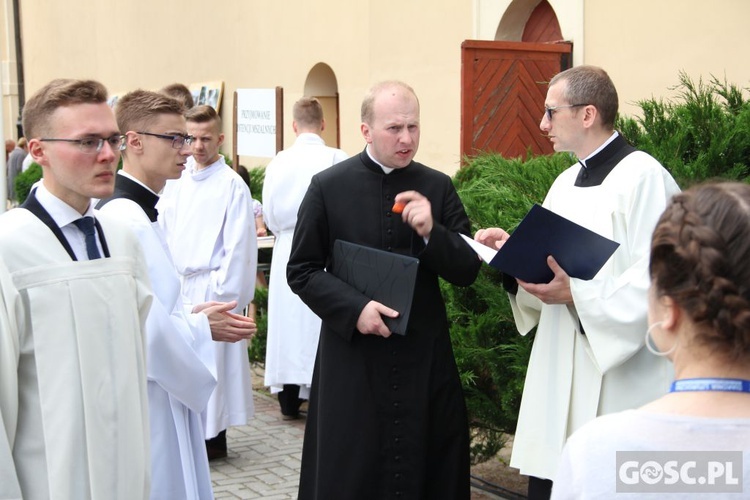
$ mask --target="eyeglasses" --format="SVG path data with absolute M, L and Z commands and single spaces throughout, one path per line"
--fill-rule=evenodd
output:
M 572 108 L 586 106 L 589 104 L 572 104 L 570 105 L 562 105 L 551 107 L 545 106 L 545 112 L 547 119 L 551 121 L 554 113 L 556 110 L 566 108 Z
M 107 138 L 93 137 L 78 139 L 44 138 L 40 138 L 39 141 L 50 142 L 66 142 L 78 144 L 80 151 L 86 154 L 98 154 L 102 149 L 105 142 L 109 144 L 113 151 L 122 151 L 125 149 L 126 141 L 126 135 L 116 134 Z
M 186 144 L 190 145 L 194 141 L 194 137 L 190 135 L 184 134 L 186 135 L 181 134 L 169 135 L 153 133 L 142 131 L 136 133 L 139 134 L 153 136 L 155 137 L 172 141 L 171 147 L 174 149 L 180 149 Z

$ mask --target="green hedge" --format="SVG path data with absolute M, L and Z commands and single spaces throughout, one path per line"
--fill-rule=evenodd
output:
M 495 455 L 503 445 L 502 435 L 514 433 L 533 335 L 522 336 L 517 333 L 507 295 L 502 286 L 499 272 L 484 264 L 475 283 L 470 288 L 458 288 L 443 282 L 442 287 L 448 313 L 455 356 L 464 388 L 472 438 L 472 461 L 480 462 Z M 472 234 L 482 227 L 501 227 L 507 230 L 513 230 L 534 204 L 541 202 L 557 175 L 576 161 L 570 155 L 562 154 L 521 159 L 506 159 L 498 155 L 486 154 L 468 160 L 468 164 L 455 175 L 454 183 L 472 222 Z
M 615 126 L 632 145 L 649 153 L 657 159 L 669 170 L 680 185 L 686 187 L 692 184 L 716 178 L 747 181 L 750 173 L 750 103 L 740 87 L 712 77 L 708 83 L 693 81 L 682 71 L 679 76 L 679 83 L 673 88 L 677 93 L 676 100 L 648 99 L 637 102 L 643 115 L 636 118 L 621 117 Z
M 14 181 L 15 193 L 19 204 L 23 203 L 27 198 L 33 184 L 40 180 L 42 177 L 42 168 L 37 162 L 32 162 L 28 169 L 18 174 Z

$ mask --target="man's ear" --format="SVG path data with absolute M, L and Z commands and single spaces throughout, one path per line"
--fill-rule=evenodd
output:
M 222 132 L 218 137 L 218 146 L 219 146 L 223 145 L 225 136 L 224 135 Z
M 46 151 L 42 143 L 39 139 L 31 139 L 28 143 L 28 151 L 34 161 L 35 162 L 42 166 L 48 166 L 49 161 L 47 155 Z
M 593 126 L 596 122 L 598 115 L 598 111 L 596 107 L 592 105 L 588 105 L 583 108 L 584 117 L 583 118 L 583 123 L 585 128 L 589 128 Z
M 361 132 L 364 138 L 368 144 L 372 144 L 372 140 L 370 128 L 368 124 L 363 122 L 362 124 L 361 122 Z
M 321 132 L 325 130 L 326 124 L 325 119 L 322 119 L 321 121 L 320 130 Z
M 143 144 L 142 139 L 140 135 L 134 131 L 129 131 L 125 133 L 126 139 L 126 151 L 130 151 L 136 154 L 142 153 L 143 149 Z

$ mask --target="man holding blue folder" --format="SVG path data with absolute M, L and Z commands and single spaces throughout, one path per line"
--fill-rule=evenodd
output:
M 529 283 L 518 280 L 507 280 L 514 317 L 520 334 L 525 335 L 536 326 L 537 330 L 527 373 L 510 465 L 529 477 L 529 498 L 548 498 L 562 448 L 568 436 L 580 426 L 599 415 L 637 407 L 660 396 L 668 389 L 671 373 L 667 362 L 652 355 L 645 348 L 649 250 L 651 233 L 669 198 L 680 190 L 670 175 L 653 157 L 632 147 L 613 129 L 618 107 L 618 96 L 613 83 L 605 71 L 594 66 L 579 66 L 560 73 L 550 81 L 540 128 L 553 144 L 555 150 L 573 152 L 580 160 L 556 178 L 544 202 L 544 207 L 619 244 L 617 250 L 593 279 L 587 281 L 568 276 L 551 255 L 547 262 L 555 277 L 548 283 Z M 489 246 L 500 247 L 509 236 L 501 228 L 479 230 L 474 239 Z

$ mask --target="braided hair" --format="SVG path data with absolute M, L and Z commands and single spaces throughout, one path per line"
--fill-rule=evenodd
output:
M 699 185 L 674 196 L 661 217 L 652 236 L 650 272 L 657 294 L 671 297 L 696 325 L 694 341 L 733 363 L 750 360 L 750 185 L 738 183 L 725 182 Z

